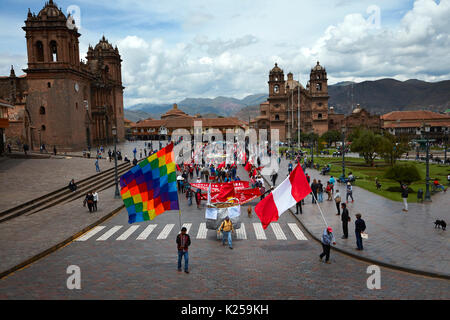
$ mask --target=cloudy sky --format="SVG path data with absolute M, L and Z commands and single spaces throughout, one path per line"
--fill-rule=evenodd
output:
M 125 107 L 140 103 L 173 103 L 188 97 L 205 97 L 228 96 L 242 98 L 250 94 L 267 92 L 268 73 L 276 61 L 286 73 L 291 72 L 305 86 L 311 69 L 318 61 L 326 67 L 330 84 L 346 80 L 361 81 L 390 77 L 402 80 L 413 78 L 429 81 L 450 80 L 450 0 L 379 0 L 276 0 L 208 0 L 115 0 L 58 0 L 57 4 L 65 12 L 72 8 L 80 28 L 80 56 L 85 57 L 89 43 L 95 45 L 103 35 L 114 45 L 118 46 L 123 62 L 123 81 L 125 88 Z M 0 76 L 9 74 L 10 65 L 14 65 L 18 75 L 26 65 L 26 44 L 22 28 L 28 9 L 37 14 L 44 5 L 44 0 L 0 0 Z

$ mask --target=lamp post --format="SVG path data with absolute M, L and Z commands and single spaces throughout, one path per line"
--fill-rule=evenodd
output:
M 448 164 L 447 163 L 447 156 L 448 140 L 448 134 L 450 129 L 448 126 L 446 129 L 445 127 L 444 134 L 444 142 L 445 140 L 444 148 L 445 146 L 444 153 L 444 165 Z
M 431 202 L 431 197 L 430 193 L 429 180 L 430 180 L 429 173 L 429 141 L 428 134 L 430 131 L 430 125 L 428 124 L 423 123 L 422 126 L 421 130 L 422 136 L 424 136 L 426 140 L 426 186 L 426 190 L 425 194 L 424 201 L 429 202 Z
M 116 144 L 117 134 L 117 130 L 115 126 L 112 127 L 112 131 L 114 142 L 114 149 L 115 173 L 115 193 L 114 198 L 118 199 L 120 196 L 118 185 L 118 178 L 117 161 L 117 157 Z
M 342 176 L 345 180 L 345 139 L 346 127 L 344 126 L 343 125 L 341 129 L 342 137 L 342 144 L 341 148 L 342 152 Z

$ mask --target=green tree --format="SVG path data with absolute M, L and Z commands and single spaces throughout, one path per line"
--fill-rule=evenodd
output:
M 356 152 L 363 156 L 365 160 L 366 164 L 373 166 L 374 165 L 374 161 L 379 152 L 381 151 L 384 140 L 381 135 L 377 134 L 370 130 L 362 130 L 355 140 L 353 140 L 351 146 L 351 151 Z
M 323 134 L 322 133 L 321 139 L 323 139 L 323 141 L 327 142 L 328 145 L 331 146 L 333 142 L 339 141 L 342 139 L 341 134 L 339 131 L 335 130 L 332 130 L 328 131 Z
M 416 181 L 422 180 L 418 168 L 413 164 L 396 164 L 387 170 L 384 176 L 385 178 L 390 179 L 396 181 L 401 185 L 404 183 L 408 185 Z
M 386 163 L 391 164 L 389 165 L 394 166 L 396 162 L 396 160 L 401 158 L 402 154 L 409 150 L 409 148 L 407 144 L 403 142 L 398 139 L 393 135 L 387 132 L 383 135 L 383 142 L 380 149 L 380 156 L 384 158 Z

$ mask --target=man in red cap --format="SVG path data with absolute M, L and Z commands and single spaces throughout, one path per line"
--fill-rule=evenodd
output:
M 322 259 L 325 255 L 325 263 L 330 264 L 329 260 L 331 244 L 336 245 L 335 239 L 331 227 L 327 227 L 324 231 L 322 237 L 322 243 L 323 251 L 320 255 L 320 261 L 322 261 Z

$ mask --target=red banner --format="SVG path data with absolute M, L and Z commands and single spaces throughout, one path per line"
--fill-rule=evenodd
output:
M 211 193 L 213 193 L 220 192 L 221 188 L 221 185 L 230 184 L 228 185 L 233 185 L 235 190 L 238 191 L 249 188 L 249 182 L 247 181 L 233 181 L 235 182 L 217 183 L 211 183 Z M 190 183 L 191 187 L 194 188 L 200 189 L 205 191 L 209 191 L 208 190 L 210 183 Z

